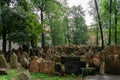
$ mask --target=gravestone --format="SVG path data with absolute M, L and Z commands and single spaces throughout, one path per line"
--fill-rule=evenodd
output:
M 18 79 L 15 80 L 31 80 L 31 79 L 30 75 L 28 71 L 29 70 L 25 71 L 18 76 Z
M 47 50 L 46 54 L 46 58 L 47 60 L 51 60 L 52 56 L 53 56 L 50 49 L 48 50 Z
M 37 56 L 33 56 L 31 61 L 30 62 L 30 71 L 33 72 L 39 72 L 40 71 L 39 66 L 39 61 Z
M 23 52 L 21 56 L 20 55 L 20 60 L 21 66 L 25 66 L 25 62 L 29 60 L 29 58 L 27 52 Z M 28 60 L 25 60 L 26 59 Z
M 54 63 L 50 61 L 43 61 L 41 62 L 40 63 L 40 72 L 46 73 L 51 74 L 49 73 L 54 73 L 55 67 L 54 68 Z
M 105 63 L 105 73 L 111 74 L 120 75 L 120 46 L 111 45 L 111 46 L 106 47 L 103 51 L 103 55 Z
M 10 62 L 11 68 L 17 68 L 18 63 L 18 59 L 16 54 L 13 52 L 10 57 Z
M 30 68 L 29 67 L 29 62 L 25 57 L 22 62 L 22 67 L 24 67 L 26 69 Z
M 55 65 L 55 73 L 60 74 L 58 75 L 64 76 L 65 70 L 64 64 L 63 66 L 60 62 L 57 62 Z
M 27 52 L 23 52 L 21 56 L 22 56 L 22 59 L 26 58 L 28 61 L 29 57 L 29 56 Z
M 56 63 L 56 62 L 60 62 L 60 56 L 56 55 L 55 54 L 52 58 L 52 61 Z
M 79 75 L 81 72 L 81 67 L 84 67 L 86 65 L 82 63 L 84 63 L 83 60 L 81 64 L 80 58 L 82 57 L 61 57 L 61 62 L 65 67 L 65 74 L 70 74 L 74 73 L 75 75 Z
M 0 54 L 0 68 L 8 68 L 6 59 L 5 59 L 4 55 Z
M 105 74 L 105 62 L 103 61 L 100 67 L 100 74 L 103 75 Z
M 0 75 L 7 75 L 8 74 L 6 69 L 0 69 Z

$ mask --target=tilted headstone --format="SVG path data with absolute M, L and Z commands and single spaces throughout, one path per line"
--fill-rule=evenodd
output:
M 7 62 L 4 56 L 5 55 L 0 54 L 0 68 L 8 68 Z
M 24 58 L 22 63 L 22 67 L 24 67 L 26 69 L 30 68 L 29 67 L 29 61 L 25 58 Z
M 26 61 L 30 60 L 29 59 L 27 52 L 23 52 L 20 58 L 20 62 L 23 67 L 25 63 L 25 59 L 28 59 Z
M 17 68 L 18 63 L 18 59 L 16 54 L 13 52 L 10 57 L 10 62 L 11 68 Z
M 25 71 L 18 76 L 18 79 L 15 80 L 31 80 L 31 79 L 30 75 L 28 71 L 29 70 Z

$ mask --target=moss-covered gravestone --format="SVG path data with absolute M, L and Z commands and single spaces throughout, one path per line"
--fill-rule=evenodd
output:
M 31 80 L 31 79 L 30 75 L 28 71 L 24 71 L 24 72 L 20 74 L 16 80 Z
M 8 68 L 6 59 L 5 59 L 4 55 L 0 54 L 0 68 Z
M 17 68 L 18 63 L 18 59 L 16 54 L 13 52 L 12 53 L 10 57 L 10 62 L 11 68 Z

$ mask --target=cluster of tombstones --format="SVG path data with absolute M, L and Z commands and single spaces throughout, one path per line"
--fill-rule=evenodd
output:
M 20 68 L 22 67 L 29 70 L 29 71 L 36 72 L 52 73 L 56 72 L 60 73 L 64 73 L 65 70 L 64 65 L 61 64 L 61 62 L 60 57 L 63 56 L 85 56 L 88 62 L 89 63 L 92 65 L 89 65 L 93 67 L 100 68 L 101 64 L 103 57 L 102 59 L 101 53 L 96 53 L 98 54 L 94 53 L 98 51 L 95 50 L 100 50 L 100 48 L 95 49 L 96 47 L 95 48 L 91 48 L 91 50 L 89 46 L 85 47 L 73 46 L 68 47 L 67 45 L 67 47 L 63 46 L 57 46 L 55 47 L 50 47 L 46 49 L 45 54 L 42 49 L 43 48 L 38 48 L 32 49 L 28 51 L 25 51 L 20 48 L 17 50 L 12 50 L 9 54 L 9 58 L 7 58 L 5 59 L 3 55 L 2 55 L 3 53 L 0 54 L 0 63 L 1 73 L 4 67 L 5 68 L 10 67 L 13 68 Z M 8 63 L 6 62 L 9 62 L 10 66 L 8 66 Z M 8 74 L 6 73 L 8 72 L 4 73 L 4 74 Z M 7 59 L 9 60 L 6 61 L 6 59 Z M 94 63 L 94 66 L 93 65 Z
M 23 68 L 27 69 L 32 72 L 37 72 L 50 73 L 54 73 L 55 69 L 55 66 L 53 61 L 45 57 L 47 56 L 43 55 L 40 54 L 43 54 L 35 49 L 33 50 L 29 53 L 28 53 L 24 51 L 20 48 L 17 50 L 13 50 L 6 56 L 4 56 L 4 52 L 3 54 L 1 50 L 0 57 L 0 75 L 8 74 L 7 73 L 7 69 L 10 68 L 14 69 Z M 58 57 L 54 57 L 53 60 L 57 60 L 56 58 Z M 48 54 L 49 56 L 49 53 Z
M 28 72 L 29 71 L 34 72 L 38 72 L 49 73 L 53 73 L 54 71 L 54 65 L 52 61 L 50 61 L 46 60 L 39 56 L 34 55 L 34 54 L 30 56 L 29 55 L 28 53 L 23 51 L 20 49 L 16 50 L 12 50 L 9 54 L 10 55 L 4 56 L 4 54 L 1 50 L 0 55 L 0 75 L 7 75 L 8 73 L 8 71 L 10 68 L 15 69 L 19 69 L 23 68 L 26 70 L 17 77 L 17 80 L 30 80 L 30 76 Z M 27 69 L 28 71 L 26 71 Z
M 60 60 L 60 56 L 58 55 L 56 55 L 55 51 L 50 49 L 47 50 L 45 55 L 43 55 L 43 53 L 38 50 L 34 49 L 36 50 L 31 50 L 30 53 L 28 53 L 24 51 L 20 48 L 18 50 L 14 50 L 14 48 L 11 52 L 10 51 L 8 55 L 4 57 L 3 53 L 4 55 L 4 53 L 1 52 L 0 55 L 0 66 L 1 70 L 0 72 L 2 72 L 1 75 L 3 74 L 7 74 L 7 68 L 10 68 L 8 67 L 15 69 L 23 67 L 23 68 L 28 69 L 30 70 L 28 71 L 37 72 L 52 73 L 56 72 L 58 74 L 64 75 L 63 74 L 65 70 L 64 71 L 64 67 L 61 63 Z M 4 72 L 1 71 L 5 70 L 4 71 Z

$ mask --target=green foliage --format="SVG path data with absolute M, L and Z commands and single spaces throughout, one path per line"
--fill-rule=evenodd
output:
M 65 45 L 66 44 L 65 37 L 66 39 L 65 33 L 66 35 L 66 27 L 64 19 L 64 10 L 62 4 L 60 2 L 53 0 L 51 1 L 49 1 L 47 6 L 46 11 L 45 10 L 48 20 L 48 25 L 50 26 L 50 30 L 51 32 L 47 33 L 51 35 L 47 37 L 52 37 L 48 39 L 51 39 L 52 43 L 52 45 Z
M 16 30 L 10 34 L 10 39 L 13 41 L 18 43 L 22 45 L 25 43 L 29 42 L 33 44 L 32 45 L 33 47 L 37 46 L 38 40 L 41 38 L 39 36 L 42 31 L 41 25 L 38 21 L 36 15 L 35 15 L 32 13 L 28 13 L 25 18 L 25 22 L 23 22 L 21 23 L 25 24 L 23 23 L 27 24 L 24 26 L 27 26 L 23 29 L 22 30 L 14 28 L 16 29 Z
M 39 80 L 37 79 L 44 80 L 75 80 L 78 78 L 73 74 L 65 77 L 61 77 L 56 75 L 50 74 L 52 75 L 41 73 L 39 73 L 35 72 L 37 73 L 31 72 L 30 73 L 31 80 Z M 20 74 L 23 70 L 19 71 L 21 70 L 15 70 L 12 69 L 8 70 L 8 75 L 0 76 L 0 80 L 12 80 L 14 77 L 14 79 L 17 78 L 18 74 L 19 76 Z
M 71 24 L 72 27 L 68 29 L 72 29 L 73 40 L 73 44 L 79 45 L 82 44 L 86 44 L 86 43 L 88 39 L 87 31 L 87 27 L 85 23 L 84 17 L 82 16 L 84 16 L 84 12 L 81 7 L 80 5 L 76 7 L 74 7 L 76 6 L 72 7 L 70 15 L 71 13 L 72 17 Z
M 37 16 L 31 13 L 31 15 L 30 13 L 27 19 L 28 26 L 26 27 L 26 31 L 28 34 L 29 39 L 28 37 L 28 39 L 31 43 L 32 47 L 36 47 L 38 42 L 40 39 L 40 34 L 43 30 L 42 29 L 42 25 L 44 22 L 40 24 L 37 18 Z
M 110 1 L 108 0 L 101 0 L 100 3 L 100 10 L 101 20 L 103 24 L 104 28 L 104 35 L 106 39 L 104 40 L 108 40 L 109 35 L 108 37 L 109 31 L 109 27 L 111 27 L 111 43 L 112 44 L 116 43 L 115 42 L 115 37 L 114 39 L 115 35 L 114 32 L 115 34 L 115 11 L 117 7 L 115 6 L 118 6 L 119 2 L 118 1 L 116 5 L 115 0 L 112 0 L 112 1 L 111 5 L 112 3 L 111 7 L 110 6 Z M 110 25 L 110 16 L 111 18 L 111 26 Z M 110 14 L 110 8 L 111 8 L 111 17 Z M 119 19 L 119 17 L 117 14 L 117 19 Z M 117 30 L 119 26 L 117 24 Z M 106 42 L 106 46 L 108 41 L 104 41 Z M 117 13 L 118 15 L 118 11 L 117 9 Z M 118 21 L 118 23 L 119 23 L 119 22 Z M 117 31 L 117 33 L 118 33 L 118 32 Z M 119 39 L 118 38 L 118 40 L 119 40 Z
M 109 34 L 110 22 L 110 16 L 111 18 L 111 45 L 115 44 L 115 14 L 117 17 L 117 21 L 118 19 L 117 26 L 117 35 L 118 39 L 116 40 L 118 40 L 118 44 L 120 44 L 120 43 L 119 39 L 120 41 L 119 36 L 119 25 L 120 27 L 119 23 L 120 19 L 119 21 L 120 17 L 119 12 L 119 7 L 120 1 L 119 0 L 112 0 L 112 4 L 111 7 L 110 6 L 110 0 L 102 0 L 98 1 L 99 12 L 100 14 L 103 30 L 104 38 L 105 45 L 108 45 Z M 97 11 L 93 8 L 96 6 L 93 6 L 91 12 L 93 12 L 92 16 L 93 14 L 94 17 L 95 23 L 95 25 L 97 21 L 95 11 Z M 111 17 L 110 14 L 110 8 L 111 8 Z M 93 4 L 89 6 L 95 5 Z M 90 1 L 92 2 L 93 0 Z M 115 13 L 116 10 L 116 15 Z M 117 1 L 117 3 L 115 2 Z M 100 40 L 99 41 L 100 43 Z
M 10 0 L 0 0 L 0 5 L 3 6 L 7 4 L 8 6 L 11 1 L 12 0 Z
M 82 6 L 73 7 L 71 11 L 70 10 L 70 15 L 67 13 L 69 13 L 69 9 L 66 5 L 64 0 L 64 3 L 60 2 L 57 0 L 16 0 L 16 2 L 11 2 L 11 0 L 7 0 L 3 1 L 3 0 L 0 2 L 5 5 L 3 6 L 2 10 L 1 19 L 0 23 L 2 23 L 0 28 L 0 32 L 2 32 L 2 26 L 4 26 L 6 27 L 7 35 L 7 39 L 13 42 L 15 42 L 19 44 L 20 45 L 24 45 L 22 44 L 28 43 L 32 45 L 32 47 L 36 47 L 38 42 L 39 42 L 41 37 L 40 36 L 41 33 L 44 32 L 46 43 L 52 45 L 65 45 L 69 43 L 74 44 L 85 44 L 85 43 L 88 38 L 87 31 L 87 27 L 85 24 L 84 16 L 84 12 L 81 7 Z M 41 16 L 41 12 L 43 13 L 43 20 L 40 21 L 39 19 L 42 19 Z M 6 6 L 7 3 L 8 4 L 8 3 L 10 4 Z M 72 16 L 72 18 L 68 18 L 71 16 Z M 47 32 L 46 30 L 47 28 L 48 30 Z M 44 28 L 45 30 L 43 30 Z M 53 43 L 50 43 L 51 42 Z
M 32 46 L 37 46 L 38 41 L 40 38 L 39 36 L 42 31 L 42 27 L 41 29 L 42 24 L 40 24 L 38 19 L 36 15 L 31 12 L 30 13 L 30 9 L 29 2 L 26 0 L 17 0 L 17 3 L 11 3 L 15 6 L 10 7 L 8 6 L 3 6 L 1 9 L 1 15 L 0 19 L 1 17 L 0 21 L 1 25 L 0 26 L 0 31 L 1 33 L 3 29 L 2 28 L 3 25 L 6 30 L 7 38 L 7 39 L 13 42 L 15 42 L 19 44 L 20 45 L 22 45 L 26 43 L 32 43 Z
M 18 11 L 14 10 L 12 10 L 12 9 L 8 7 L 4 7 L 4 10 L 3 8 L 1 16 L 3 16 L 1 23 L 2 21 L 2 25 L 4 25 L 6 27 L 7 31 L 8 34 L 17 29 L 18 30 L 24 29 L 26 27 L 25 18 L 25 14 L 22 13 Z
M 66 77 L 62 77 L 54 75 L 50 75 L 42 73 L 30 73 L 32 80 L 40 79 L 45 80 L 76 80 L 77 78 L 74 74 Z
M 19 7 L 20 10 L 20 7 L 22 11 L 23 10 L 27 12 L 31 11 L 30 10 L 30 4 L 29 0 L 17 0 L 17 5 L 15 6 Z
M 3 11 L 2 17 L 3 15 L 4 17 L 2 20 L 2 26 L 3 24 L 6 28 L 8 36 L 8 39 L 14 42 L 21 43 L 22 41 L 21 39 L 23 39 L 23 40 L 24 43 L 25 38 L 23 38 L 21 36 L 25 33 L 24 30 L 25 29 L 27 25 L 26 21 L 25 17 L 26 19 L 26 14 L 24 14 L 21 12 L 14 10 L 13 10 L 9 8 L 7 9 L 9 10 L 5 10 L 4 8 L 5 12 Z M 26 37 L 26 34 L 23 36 Z M 21 38 L 20 40 L 20 36 Z
M 19 73 L 15 70 L 8 70 L 8 75 L 6 75 L 0 76 L 0 80 L 11 80 L 11 79 L 16 77 Z M 16 73 L 17 73 L 17 74 L 16 75 Z

